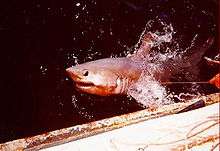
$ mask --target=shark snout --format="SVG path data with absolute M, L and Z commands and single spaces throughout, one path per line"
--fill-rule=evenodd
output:
M 79 75 L 78 77 L 78 75 L 74 68 L 72 67 L 68 68 L 67 67 L 66 71 L 68 75 L 71 79 L 75 81 L 76 80 L 81 79 Z

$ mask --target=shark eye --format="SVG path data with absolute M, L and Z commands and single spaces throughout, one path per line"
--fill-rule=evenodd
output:
M 83 76 L 88 76 L 89 72 L 87 71 L 86 70 L 83 74 Z

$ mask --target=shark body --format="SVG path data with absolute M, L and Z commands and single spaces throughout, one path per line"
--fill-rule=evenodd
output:
M 137 82 L 143 72 L 149 70 L 147 66 L 143 66 L 143 62 L 146 55 L 149 54 L 155 40 L 153 35 L 149 33 L 143 33 L 139 41 L 139 47 L 136 53 L 128 57 L 113 58 L 109 58 L 101 59 L 76 65 L 72 67 L 66 69 L 69 76 L 74 82 L 77 89 L 84 92 L 88 93 L 102 96 L 106 96 L 120 94 L 126 94 L 130 86 L 136 82 Z M 213 39 L 209 39 L 202 44 L 200 43 L 192 48 L 192 53 L 183 57 L 181 56 L 177 57 L 174 61 L 171 57 L 171 59 L 163 63 L 163 69 L 159 71 L 151 72 L 150 76 L 152 76 L 160 82 L 169 81 L 171 75 L 176 73 L 180 71 L 183 72 L 187 69 L 193 70 L 193 68 L 198 62 L 202 57 L 205 52 L 213 42 Z

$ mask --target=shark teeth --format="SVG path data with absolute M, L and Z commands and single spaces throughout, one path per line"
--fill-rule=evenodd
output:
M 94 83 L 90 82 L 76 82 L 76 86 L 79 87 L 88 87 L 95 86 Z

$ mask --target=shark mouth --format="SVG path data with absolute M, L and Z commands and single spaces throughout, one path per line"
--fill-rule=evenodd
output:
M 76 82 L 76 87 L 82 88 L 86 88 L 90 87 L 95 86 L 94 83 L 90 82 Z

